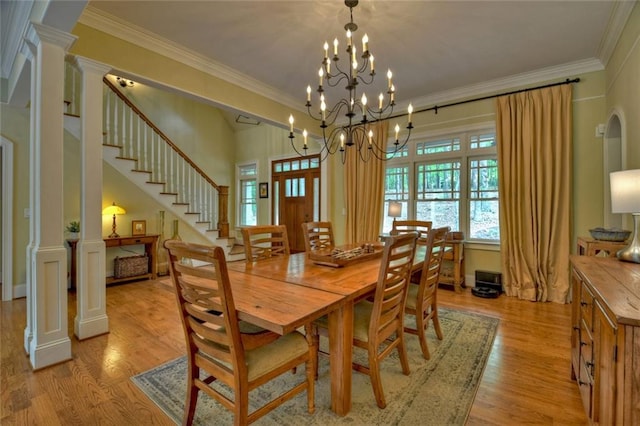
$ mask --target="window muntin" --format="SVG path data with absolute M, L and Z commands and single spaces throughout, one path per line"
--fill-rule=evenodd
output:
M 389 217 L 387 214 L 389 207 L 389 201 L 397 201 L 402 204 L 401 215 L 395 220 L 406 220 L 408 212 L 408 204 L 410 199 L 409 188 L 409 165 L 398 165 L 385 168 L 385 195 L 383 219 L 383 232 L 390 232 L 394 218 Z
M 497 158 L 493 157 L 470 158 L 469 163 L 469 225 L 470 223 L 469 236 L 470 239 L 490 240 L 495 240 L 499 239 L 499 210 L 498 173 Z
M 499 242 L 498 177 L 496 140 L 494 130 L 488 126 L 472 130 L 464 129 L 445 135 L 408 142 L 407 157 L 390 159 L 386 162 L 383 233 L 391 229 L 392 218 L 387 218 L 388 200 L 399 200 L 403 205 L 402 215 L 404 219 L 430 220 L 434 227 L 448 226 L 453 230 L 463 230 L 466 240 L 494 242 Z M 406 167 L 407 176 L 399 180 L 397 168 Z
M 257 168 L 256 164 L 250 164 L 246 165 L 238 166 L 239 183 L 238 181 L 239 195 L 239 224 L 242 226 L 250 226 L 257 225 Z

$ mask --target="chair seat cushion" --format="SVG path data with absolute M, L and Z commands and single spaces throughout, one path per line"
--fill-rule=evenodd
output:
M 298 357 L 309 353 L 309 346 L 304 336 L 300 333 L 296 331 L 283 336 L 270 344 L 264 346 L 250 351 L 246 351 L 245 356 L 248 369 L 248 380 L 251 381 L 260 376 L 279 367 L 284 365 Z
M 371 315 L 373 307 L 373 303 L 367 300 L 363 300 L 354 305 L 354 319 L 353 338 L 360 341 L 368 342 L 368 334 Z M 328 329 L 328 318 L 326 315 L 314 321 L 317 326 L 321 328 Z
M 354 329 L 353 333 L 354 339 L 364 342 L 368 342 L 368 338 L 369 326 L 373 307 L 373 303 L 367 300 L 362 301 L 357 303 L 354 307 Z
M 413 284 L 409 284 L 408 289 L 406 303 L 405 307 L 416 310 L 418 291 L 419 289 L 419 285 Z

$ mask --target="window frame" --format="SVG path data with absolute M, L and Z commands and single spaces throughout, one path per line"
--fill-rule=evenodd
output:
M 236 165 L 236 199 L 238 208 L 236 212 L 236 222 L 239 227 L 257 225 L 259 214 L 258 191 L 258 179 L 259 173 L 257 160 Z M 249 223 L 243 223 L 242 219 L 244 214 L 242 214 L 244 206 L 254 204 L 255 206 L 255 217 L 256 223 L 251 224 Z M 253 181 L 255 188 L 255 196 L 252 203 L 245 202 L 243 191 L 243 183 Z M 242 170 L 251 168 L 252 167 L 255 173 L 251 176 L 243 177 Z
M 418 200 L 417 186 L 418 180 L 418 165 L 460 161 L 460 197 L 458 202 L 459 220 L 459 229 L 463 231 L 467 242 L 494 245 L 499 245 L 499 240 L 474 238 L 470 238 L 471 220 L 470 216 L 471 204 L 471 194 L 470 169 L 472 160 L 491 158 L 498 161 L 497 144 L 491 147 L 485 147 L 471 148 L 471 137 L 492 134 L 496 138 L 495 122 L 492 121 L 428 132 L 414 133 L 408 143 L 408 150 L 407 155 L 391 158 L 386 161 L 384 174 L 385 182 L 383 206 L 384 206 L 382 232 L 388 231 L 388 224 L 387 211 L 388 201 L 397 201 L 387 196 L 386 183 L 387 169 L 393 167 L 408 167 L 408 188 L 409 200 L 397 200 L 403 202 L 402 217 L 397 219 L 413 219 L 417 218 L 418 203 L 425 200 Z M 456 150 L 419 155 L 417 153 L 417 147 L 420 143 L 437 141 L 449 138 L 453 139 L 460 137 L 460 149 Z

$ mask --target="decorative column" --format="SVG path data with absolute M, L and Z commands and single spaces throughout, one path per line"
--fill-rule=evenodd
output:
M 67 252 L 64 246 L 63 203 L 63 135 L 64 129 L 63 114 L 64 60 L 66 52 L 76 39 L 73 35 L 36 23 L 31 23 L 26 39 L 31 51 L 31 90 L 30 179 L 30 241 L 27 258 L 28 282 L 27 299 L 29 319 L 25 331 L 25 340 L 32 367 L 37 369 L 71 359 L 71 343 L 68 335 L 67 304 Z
M 81 192 L 81 227 L 77 253 L 78 274 L 77 293 L 77 314 L 74 321 L 74 333 L 80 340 L 109 332 L 109 325 L 106 310 L 106 268 L 105 245 L 102 235 L 102 179 L 103 157 L 102 153 L 103 111 L 103 77 L 112 67 L 84 58 L 76 57 L 76 63 L 82 74 L 81 103 Z
M 228 209 L 228 202 L 229 186 L 219 186 L 218 203 L 219 201 L 219 221 L 217 227 L 219 231 L 219 237 L 228 238 L 229 236 Z

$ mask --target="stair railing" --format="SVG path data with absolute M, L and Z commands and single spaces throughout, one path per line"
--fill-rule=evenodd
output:
M 215 223 L 220 237 L 229 237 L 228 210 L 228 186 L 219 186 L 208 176 L 134 105 L 106 77 L 102 80 L 109 89 L 105 91 L 104 113 L 105 145 L 115 146 L 121 148 L 121 158 L 137 160 L 137 170 L 151 172 L 150 183 L 164 184 L 163 193 L 177 196 L 174 204 L 187 205 L 187 214 L 198 214 L 197 222 L 210 224 L 210 229 Z

